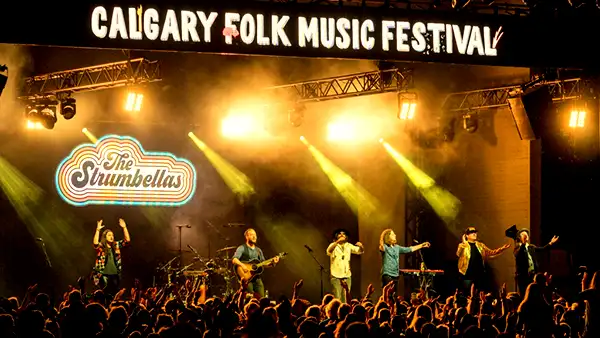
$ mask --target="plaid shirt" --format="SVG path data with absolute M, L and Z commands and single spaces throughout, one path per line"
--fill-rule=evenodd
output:
M 101 243 L 94 245 L 94 247 L 97 256 L 92 274 L 92 276 L 95 285 L 99 285 L 101 277 L 106 265 L 107 253 Z M 128 241 L 120 240 L 113 243 L 114 248 L 114 252 L 115 264 L 117 268 L 118 273 L 120 274 L 122 270 L 121 251 L 122 248 L 126 247 L 131 243 Z

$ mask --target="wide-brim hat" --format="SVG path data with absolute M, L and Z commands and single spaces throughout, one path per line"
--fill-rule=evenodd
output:
M 527 233 L 528 237 L 530 235 L 530 231 L 528 229 L 524 228 L 522 229 L 521 229 L 517 232 L 516 237 L 517 235 L 517 239 L 520 235 L 520 234 L 524 232 Z
M 344 233 L 348 239 L 350 236 L 350 234 L 348 230 L 340 228 L 341 229 L 336 229 L 333 233 L 333 238 L 336 240 L 340 233 Z
M 466 228 L 464 234 L 467 235 L 473 233 L 478 233 L 478 231 L 475 227 L 471 226 Z

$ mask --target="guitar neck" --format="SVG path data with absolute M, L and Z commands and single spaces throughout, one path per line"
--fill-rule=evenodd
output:
M 273 258 L 266 260 L 255 265 L 258 267 L 262 267 L 268 265 L 269 265 L 273 262 L 274 258 Z

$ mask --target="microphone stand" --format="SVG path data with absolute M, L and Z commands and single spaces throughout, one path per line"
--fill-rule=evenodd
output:
M 422 273 L 421 275 L 420 288 L 424 290 L 426 297 L 428 297 L 429 285 L 430 287 L 429 279 L 430 277 Z M 421 262 L 420 267 L 420 271 L 427 270 L 422 250 L 419 250 L 419 254 Z
M 325 268 L 316 257 L 314 254 L 313 250 L 307 248 L 308 252 L 319 267 L 320 271 L 320 298 L 323 299 L 324 293 L 324 289 L 323 274 L 328 271 Z
M 214 230 L 221 238 L 222 239 L 226 242 L 230 241 L 229 240 L 229 238 L 223 235 L 221 231 L 210 222 L 211 221 L 206 220 L 206 222 L 212 230 Z M 208 257 L 210 260 L 211 250 L 211 241 L 209 236 L 208 241 Z
M 52 268 L 52 265 L 48 254 L 46 249 L 45 242 L 43 241 L 41 241 L 41 244 L 42 248 L 45 258 L 47 264 L 49 268 Z

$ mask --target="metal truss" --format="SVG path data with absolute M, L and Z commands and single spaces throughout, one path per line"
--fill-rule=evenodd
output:
M 294 101 L 300 103 L 325 101 L 344 98 L 384 93 L 406 91 L 414 86 L 412 69 L 390 69 L 328 78 L 266 88 L 265 91 L 277 98 Z
M 442 106 L 443 111 L 450 112 L 462 112 L 503 107 L 508 105 L 508 98 L 522 93 L 521 86 L 506 86 L 502 87 L 461 92 L 449 94 L 446 98 Z M 554 102 L 567 100 L 580 99 L 584 94 L 586 87 L 585 81 L 579 78 L 573 79 L 541 82 L 535 86 L 546 85 L 552 97 Z
M 459 10 L 452 8 L 451 1 L 427 0 L 257 0 L 257 1 L 277 3 L 284 3 L 293 4 L 297 3 L 308 4 L 314 4 L 343 7 L 377 7 L 392 8 L 410 10 L 437 11 L 449 11 L 458 12 Z M 531 12 L 529 6 L 516 2 L 518 1 L 486 4 L 482 1 L 471 1 L 471 3 L 460 10 L 463 13 L 469 13 L 499 15 L 526 16 Z
M 151 61 L 141 58 L 124 61 L 111 63 L 76 69 L 56 72 L 47 74 L 30 77 L 25 79 L 25 87 L 22 95 L 19 99 L 33 99 L 45 97 L 56 97 L 72 93 L 97 90 L 122 86 L 160 81 L 160 61 Z

